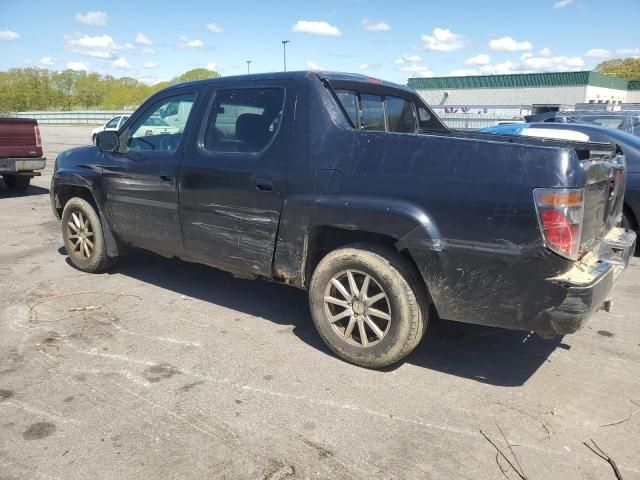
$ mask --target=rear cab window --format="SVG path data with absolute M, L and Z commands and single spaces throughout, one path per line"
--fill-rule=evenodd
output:
M 426 107 L 416 104 L 413 100 L 399 96 L 364 92 L 345 89 L 335 89 L 335 93 L 337 98 L 354 127 L 359 130 L 380 131 L 399 133 L 419 133 L 431 131 L 446 131 L 445 127 L 430 112 Z

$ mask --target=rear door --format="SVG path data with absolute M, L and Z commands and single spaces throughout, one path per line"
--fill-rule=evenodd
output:
M 197 87 L 170 91 L 134 115 L 131 125 L 120 137 L 127 143 L 125 152 L 105 153 L 102 178 L 105 195 L 104 209 L 112 229 L 124 241 L 160 252 L 176 253 L 182 246 L 178 206 L 178 179 L 180 165 L 195 103 L 199 92 Z M 188 113 L 183 117 L 183 122 L 175 125 L 170 131 L 156 127 L 167 107 L 175 103 L 182 104 Z
M 220 87 L 211 93 L 212 97 L 197 141 L 189 144 L 182 165 L 180 179 L 181 200 L 180 205 L 184 245 L 188 255 L 232 272 L 260 275 L 270 275 L 277 231 L 285 190 L 286 171 L 295 106 L 295 82 L 266 82 L 256 85 Z

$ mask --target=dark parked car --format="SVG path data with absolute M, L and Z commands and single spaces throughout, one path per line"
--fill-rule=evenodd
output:
M 380 367 L 396 362 L 416 347 L 427 327 L 430 302 L 442 318 L 552 334 L 571 333 L 610 298 L 615 280 L 626 267 L 636 234 L 615 226 L 623 201 L 624 160 L 614 145 L 480 135 L 448 131 L 415 92 L 405 87 L 357 75 L 302 72 L 216 78 L 169 87 L 148 99 L 118 132 L 100 132 L 95 146 L 79 147 L 58 155 L 51 187 L 52 210 L 62 221 L 62 235 L 70 260 L 80 270 L 97 273 L 111 266 L 127 245 L 206 264 L 246 277 L 262 277 L 309 290 L 311 316 L 322 338 L 340 357 L 365 367 Z M 144 135 L 146 119 L 168 110 L 180 132 Z
M 0 175 L 9 189 L 18 192 L 22 192 L 28 188 L 31 178 L 40 175 L 39 171 L 46 167 L 46 159 L 43 154 L 40 131 L 36 119 L 0 118 Z
M 611 112 L 603 111 L 579 111 L 546 112 L 534 115 L 525 116 L 525 120 L 529 123 L 539 123 L 543 122 L 548 123 L 590 124 L 619 130 L 640 137 L 640 111 L 635 110 Z
M 623 227 L 635 230 L 636 232 L 640 232 L 640 137 L 635 136 L 615 129 L 601 127 L 594 125 L 574 123 L 539 123 L 537 124 L 516 124 L 491 127 L 480 130 L 480 132 L 491 133 L 503 135 L 522 135 L 552 138 L 565 138 L 573 132 L 577 134 L 574 138 L 583 141 L 600 142 L 617 144 L 625 155 L 627 168 L 623 214 L 621 218 L 621 223 Z

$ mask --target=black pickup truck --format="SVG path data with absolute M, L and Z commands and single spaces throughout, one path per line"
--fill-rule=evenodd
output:
M 73 264 L 82 271 L 97 272 L 109 268 L 128 245 L 217 267 L 242 277 L 262 277 L 309 290 L 311 315 L 319 333 L 333 351 L 346 360 L 367 367 L 381 367 L 400 360 L 419 343 L 427 327 L 430 302 L 442 318 L 556 335 L 575 332 L 595 310 L 608 305 L 614 282 L 626 266 L 635 243 L 635 233 L 616 226 L 621 218 L 625 176 L 624 157 L 615 145 L 455 132 L 446 128 L 412 89 L 374 79 L 350 74 L 294 72 L 220 78 L 171 86 L 148 99 L 117 132 L 100 132 L 96 145 L 71 149 L 58 155 L 50 191 L 54 214 L 61 219 L 65 247 Z M 172 129 L 159 131 L 152 125 L 170 116 Z

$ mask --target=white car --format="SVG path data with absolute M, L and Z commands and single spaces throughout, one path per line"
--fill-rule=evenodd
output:
M 169 125 L 166 121 L 160 118 L 155 117 L 151 117 L 146 119 L 139 129 L 136 132 L 133 136 L 135 137 L 155 135 L 166 134 L 174 134 L 182 132 L 180 129 L 174 126 Z
M 91 134 L 92 132 L 92 143 L 95 144 L 97 134 L 103 131 L 108 130 L 118 130 L 125 122 L 129 117 L 128 115 L 118 116 L 114 117 L 104 124 L 103 126 L 92 129 Z

